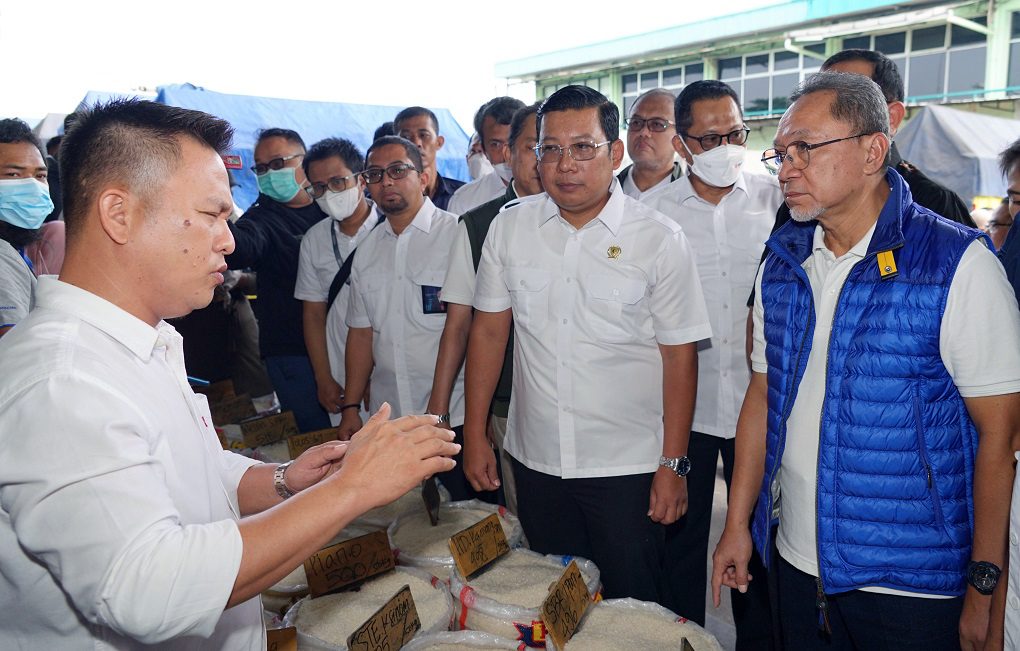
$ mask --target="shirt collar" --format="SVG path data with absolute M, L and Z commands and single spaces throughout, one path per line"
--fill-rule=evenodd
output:
M 123 345 L 144 362 L 149 360 L 161 334 L 180 337 L 172 326 L 162 321 L 154 328 L 105 299 L 79 287 L 61 281 L 55 276 L 41 276 L 38 283 L 36 301 L 37 308 L 51 309 L 69 314 L 95 327 Z
M 859 258 L 864 258 L 867 254 L 870 243 L 876 230 L 877 221 L 859 241 L 842 256 L 837 259 L 842 259 L 848 256 L 853 256 Z M 827 252 L 832 255 L 824 241 L 824 231 L 820 225 L 816 225 L 813 237 L 813 250 Z
M 625 195 L 618 179 L 614 176 L 609 189 L 610 195 L 609 200 L 595 219 L 600 221 L 617 237 L 623 218 L 623 207 L 625 200 Z M 559 215 L 559 208 L 548 194 L 543 194 L 545 204 L 542 209 L 543 214 L 539 225 L 543 225 L 551 219 Z
M 425 196 L 422 204 L 409 226 L 414 227 L 426 234 L 430 232 L 433 216 L 437 209 L 433 202 L 429 197 Z M 396 236 L 388 219 L 385 225 L 386 231 L 392 235 Z
M 676 187 L 680 204 L 690 199 L 695 198 L 703 202 L 705 201 L 696 192 L 690 180 L 690 175 L 688 174 L 672 183 L 670 187 Z M 747 183 L 745 178 L 745 174 L 741 171 L 738 176 L 730 193 L 724 196 L 723 201 L 739 189 L 746 197 L 748 194 Z

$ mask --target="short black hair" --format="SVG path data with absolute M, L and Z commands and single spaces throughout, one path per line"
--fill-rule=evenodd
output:
M 427 108 L 419 106 L 413 106 L 404 109 L 399 112 L 394 119 L 394 126 L 393 130 L 394 134 L 399 133 L 400 128 L 399 126 L 402 121 L 416 117 L 423 116 L 428 116 L 432 123 L 434 131 L 439 135 L 439 128 L 438 119 L 434 112 Z
M 1020 137 L 1009 145 L 999 156 L 999 166 L 1003 176 L 1008 176 L 1020 161 Z
M 52 148 L 56 148 L 59 152 L 59 147 L 63 137 L 62 135 L 56 135 L 48 140 L 46 144 L 46 150 L 48 154 Z
M 307 148 L 301 136 L 296 131 L 285 128 L 274 127 L 262 129 L 256 134 L 256 147 L 268 138 L 277 137 L 283 138 L 289 142 L 299 145 L 302 151 L 307 151 Z
M 514 147 L 518 139 L 521 135 L 527 118 L 537 113 L 541 105 L 541 102 L 536 102 L 530 105 L 524 106 L 515 112 L 510 124 L 511 126 L 508 141 L 509 146 Z M 536 140 L 538 136 L 536 128 Z
M 402 137 L 394 135 L 390 135 L 377 139 L 368 149 L 365 156 L 366 165 L 372 152 L 382 147 L 390 145 L 397 145 L 403 147 L 409 159 L 419 173 L 423 171 L 424 167 L 420 152 L 417 147 L 410 141 Z
M 46 154 L 38 138 L 32 131 L 28 124 L 17 118 L 0 119 L 0 143 L 7 144 L 27 143 L 36 147 L 45 159 Z
M 385 122 L 376 129 L 373 136 L 373 142 L 385 136 L 394 135 L 394 122 L 392 121 Z
M 600 123 L 606 138 L 610 143 L 619 139 L 619 110 L 617 106 L 597 90 L 581 85 L 568 85 L 556 91 L 543 102 L 537 112 L 537 129 L 540 134 L 543 116 L 552 112 L 593 108 L 598 109 Z
M 64 137 L 60 152 L 60 171 L 65 222 L 69 239 L 81 228 L 90 205 L 94 203 L 96 193 L 114 181 L 128 185 L 129 189 L 144 196 L 157 195 L 168 177 L 174 172 L 180 161 L 182 140 L 189 137 L 222 155 L 230 148 L 233 128 L 225 121 L 203 112 L 170 106 L 150 101 L 132 98 L 114 100 L 89 107 L 78 114 L 71 129 Z
M 482 129 L 485 118 L 491 117 L 497 124 L 504 125 L 510 125 L 514 116 L 517 111 L 525 106 L 521 100 L 507 96 L 502 96 L 491 99 L 481 107 L 480 112 L 475 114 L 475 130 L 481 137 L 483 133 Z
M 887 103 L 899 101 L 904 101 L 904 86 L 902 78 L 895 63 L 881 52 L 863 49 L 845 49 L 827 58 L 822 65 L 820 70 L 824 71 L 839 63 L 850 61 L 864 61 L 873 65 L 873 72 L 870 78 L 880 87 Z
M 678 133 L 685 135 L 693 122 L 692 108 L 694 103 L 701 100 L 709 100 L 727 97 L 732 99 L 743 117 L 742 110 L 737 93 L 730 86 L 723 82 L 715 80 L 699 80 L 685 86 L 674 101 L 674 119 Z
M 302 164 L 304 171 L 307 175 L 309 167 L 312 163 L 334 157 L 340 158 L 353 174 L 359 174 L 364 168 L 364 159 L 354 143 L 346 139 L 331 137 L 322 140 L 312 145 L 303 159 Z

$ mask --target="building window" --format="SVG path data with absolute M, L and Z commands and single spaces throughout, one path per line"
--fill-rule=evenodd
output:
M 632 72 L 622 75 L 621 82 L 623 103 L 622 112 L 623 117 L 628 116 L 635 100 L 642 93 L 648 90 L 661 87 L 671 90 L 675 96 L 683 86 L 704 77 L 704 65 L 700 62 L 681 65 L 668 66 Z
M 1009 54 L 1010 58 L 1009 63 L 1008 82 L 1008 86 L 1016 90 L 1020 90 L 1020 12 L 1014 12 L 1011 16 L 1011 30 Z
M 751 54 L 720 59 L 718 63 L 718 78 L 734 88 L 741 100 L 745 116 L 758 117 L 781 113 L 789 106 L 789 97 L 798 83 L 807 75 L 817 71 L 821 63 L 820 59 L 785 50 Z M 807 48 L 820 54 L 824 52 L 824 44 L 815 44 Z

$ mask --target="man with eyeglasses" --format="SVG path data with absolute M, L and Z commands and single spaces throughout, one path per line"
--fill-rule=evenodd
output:
M 412 142 L 419 149 L 428 181 L 425 193 L 436 207 L 443 211 L 447 210 L 454 193 L 462 186 L 464 182 L 439 175 L 435 157 L 446 141 L 439 133 L 438 119 L 432 110 L 419 106 L 411 106 L 400 111 L 394 119 L 393 131 L 397 135 Z
M 231 269 L 252 269 L 257 273 L 258 297 L 253 309 L 259 322 L 259 345 L 269 376 L 283 409 L 292 411 L 300 431 L 310 431 L 330 427 L 329 413 L 319 404 L 313 368 L 309 359 L 303 332 L 303 305 L 294 295 L 302 237 L 315 224 L 320 222 L 326 215 L 303 188 L 308 184 L 302 165 L 306 150 L 302 137 L 292 129 L 272 128 L 260 132 L 254 149 L 255 171 L 260 191 L 257 201 L 230 228 L 235 240 L 235 251 L 225 259 Z
M 448 210 L 455 214 L 460 215 L 486 202 L 504 195 L 512 177 L 512 173 L 504 155 L 506 148 L 512 119 L 516 111 L 524 107 L 524 102 L 511 97 L 504 96 L 494 98 L 483 105 L 475 115 L 474 127 L 479 136 L 483 153 L 493 167 L 492 171 L 457 189 L 449 203 Z
M 738 423 L 735 467 L 725 530 L 714 555 L 713 594 L 718 604 L 720 585 L 746 591 L 753 525 L 753 542 L 777 581 L 779 620 L 787 649 L 884 648 L 936 650 L 981 648 L 986 637 L 1001 644 L 1002 631 L 988 628 L 991 594 L 1006 587 L 998 578 L 1004 562 L 1014 450 L 1020 445 L 1020 312 L 984 234 L 945 219 L 916 204 L 903 178 L 888 164 L 890 121 L 881 88 L 863 75 L 823 72 L 806 79 L 794 93 L 765 161 L 775 168 L 793 219 L 768 239 L 768 254 L 757 276 L 751 378 Z M 995 341 L 973 335 L 973 323 L 1001 323 L 1003 337 Z
M 691 250 L 679 227 L 665 216 L 624 194 L 613 174 L 623 157 L 618 108 L 594 89 L 570 84 L 552 94 L 539 109 L 538 169 L 545 192 L 507 209 L 493 222 L 483 246 L 474 299 L 475 313 L 468 344 L 467 374 L 472 388 L 472 414 L 484 413 L 498 381 L 510 326 L 514 326 L 514 376 L 505 449 L 513 460 L 520 520 L 533 551 L 590 557 L 600 567 L 605 596 L 661 601 L 665 524 L 673 522 L 686 511 L 687 444 L 696 388 L 697 342 L 712 336 Z
M 360 174 L 364 167 L 363 158 L 353 143 L 345 139 L 328 138 L 313 145 L 303 159 L 303 168 L 310 184 L 304 189 L 328 216 L 309 229 L 301 242 L 299 266 L 294 296 L 303 302 L 303 326 L 305 342 L 315 377 L 320 405 L 329 413 L 332 425 L 338 425 L 344 396 L 345 350 L 347 331 L 346 316 L 350 293 L 348 283 L 356 246 L 379 221 L 373 214 L 374 204 L 365 198 L 363 180 Z M 337 278 L 343 269 L 343 277 Z
M 713 336 L 708 345 L 699 346 L 697 399 L 688 453 L 693 468 L 688 477 L 689 507 L 686 516 L 667 529 L 666 573 L 672 593 L 664 604 L 676 612 L 704 626 L 707 577 L 706 562 L 717 466 L 721 456 L 727 489 L 731 486 L 737 417 L 750 377 L 745 357 L 745 299 L 753 286 L 758 264 L 777 209 L 782 202 L 781 190 L 773 177 L 743 172 L 748 131 L 744 123 L 737 94 L 725 82 L 705 80 L 688 84 L 676 98 L 674 106 L 677 133 L 673 141 L 677 153 L 687 161 L 689 174 L 652 196 L 647 204 L 678 222 L 696 255 L 697 267 L 711 321 Z M 770 619 L 767 589 L 757 583 L 750 594 L 731 594 L 738 649 L 766 649 L 770 640 Z
M 676 133 L 673 111 L 674 94 L 661 87 L 644 92 L 635 100 L 626 123 L 627 131 L 627 153 L 633 162 L 616 175 L 625 193 L 632 198 L 641 199 L 681 177 L 681 164 L 676 161 L 673 146 L 673 138 Z

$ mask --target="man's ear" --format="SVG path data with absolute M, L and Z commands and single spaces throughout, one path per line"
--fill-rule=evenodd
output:
M 687 150 L 682 141 L 682 137 L 679 133 L 674 135 L 671 141 L 675 152 L 683 159 L 689 167 L 693 162 L 690 154 Z
M 889 116 L 890 120 L 890 135 L 895 136 L 905 116 L 906 109 L 903 102 L 896 101 L 888 103 Z
M 871 139 L 868 145 L 868 154 L 865 163 L 865 173 L 870 174 L 877 173 L 881 171 L 886 160 L 891 141 L 887 135 L 883 133 L 870 134 Z
M 441 135 L 437 135 L 436 140 L 437 145 L 436 149 L 438 150 L 442 148 L 445 143 L 445 137 Z
M 112 241 L 122 245 L 128 243 L 137 215 L 137 198 L 130 193 L 120 188 L 107 188 L 96 198 L 100 224 L 103 230 Z
M 622 162 L 625 151 L 625 147 L 622 139 L 618 139 L 610 145 L 610 153 L 613 164 L 613 170 L 619 169 Z

